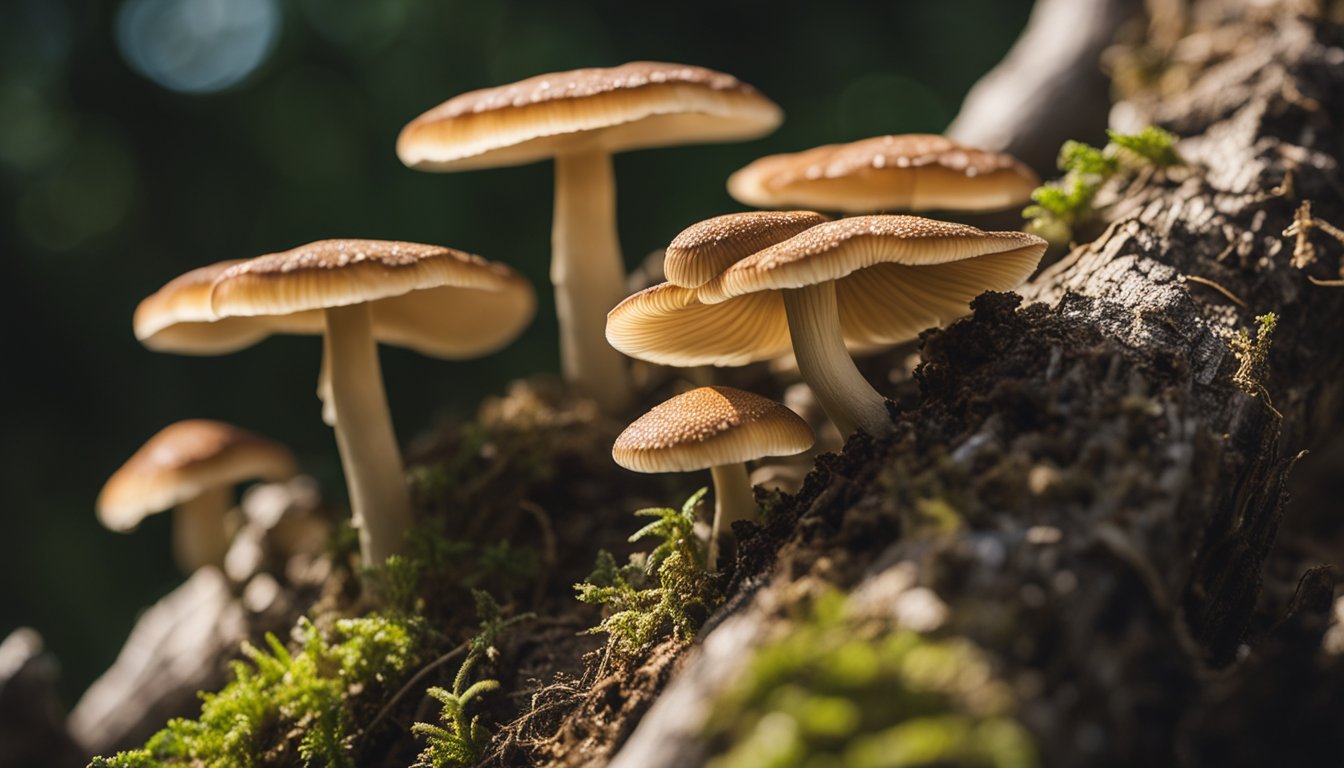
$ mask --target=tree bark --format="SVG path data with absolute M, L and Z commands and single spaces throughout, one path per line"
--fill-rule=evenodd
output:
M 991 294 L 976 300 L 972 317 L 924 337 L 914 386 L 902 390 L 897 435 L 888 439 L 852 438 L 842 454 L 824 458 L 796 497 L 787 497 L 762 528 L 738 528 L 741 556 L 729 600 L 611 765 L 694 766 L 708 758 L 701 736 L 710 704 L 734 679 L 753 650 L 789 629 L 788 606 L 828 585 L 854 594 L 902 568 L 949 609 L 940 631 L 969 638 L 991 653 L 997 675 L 1018 690 L 1018 713 L 1047 765 L 1314 765 L 1343 755 L 1344 656 L 1327 640 L 1335 577 L 1317 564 L 1340 553 L 1339 524 L 1288 504 L 1284 484 L 1299 455 L 1339 431 L 1344 363 L 1344 295 L 1307 279 L 1336 277 L 1344 246 L 1317 234 L 1315 264 L 1294 264 L 1294 240 L 1282 234 L 1306 199 L 1319 219 L 1344 225 L 1339 165 L 1344 114 L 1344 52 L 1340 30 L 1316 4 L 1219 1 L 1163 4 L 1162 31 L 1127 53 L 1153 68 L 1120 112 L 1179 133 L 1186 167 L 1167 174 L 1141 174 L 1102 191 L 1096 239 L 1079 245 L 1014 295 Z M 1269 311 L 1280 318 L 1265 365 L 1249 395 L 1233 381 L 1241 366 L 1230 338 Z M 921 524 L 920 501 L 947 502 L 960 520 L 954 533 L 931 532 Z M 1308 522 L 1285 527 L 1289 540 L 1276 542 L 1287 512 Z

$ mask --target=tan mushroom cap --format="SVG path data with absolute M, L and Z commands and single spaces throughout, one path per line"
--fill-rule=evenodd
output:
M 789 350 L 787 320 L 780 291 L 835 280 L 840 324 L 847 347 L 861 351 L 913 339 L 921 331 L 967 314 L 970 300 L 986 291 L 1012 290 L 1033 272 L 1046 248 L 1045 240 L 1023 232 L 985 232 L 973 227 L 911 216 L 864 216 L 826 222 L 739 261 L 697 290 L 663 284 L 629 297 L 608 314 L 608 342 L 625 354 L 659 364 L 735 366 L 778 357 Z
M 535 76 L 513 84 L 474 91 L 454 97 L 411 121 L 402 131 L 397 142 L 398 157 L 408 166 L 430 170 L 459 170 L 526 164 L 576 150 L 603 148 L 611 152 L 662 146 L 750 139 L 769 133 L 783 120 L 780 108 L 752 87 L 723 72 L 681 64 L 640 61 L 609 68 L 589 68 Z
M 629 356 L 657 364 L 681 367 L 708 365 L 733 367 L 782 356 L 791 352 L 791 340 L 782 298 L 778 293 L 759 293 L 711 305 L 700 302 L 694 289 L 663 283 L 639 292 L 622 301 L 608 314 L 606 337 L 611 346 Z
M 171 424 L 150 438 L 104 485 L 97 502 L 97 517 L 105 527 L 117 531 L 130 530 L 146 517 L 190 500 L 213 488 L 228 486 L 254 478 L 274 481 L 288 478 L 297 473 L 296 461 L 288 448 L 276 442 L 230 424 L 213 420 L 193 419 Z
M 473 357 L 500 349 L 518 335 L 535 313 L 535 296 L 529 283 L 510 268 L 452 248 L 403 242 L 371 240 L 325 240 L 241 262 L 222 272 L 215 281 L 211 296 L 212 309 L 221 318 L 282 316 L 362 303 L 371 304 L 373 332 L 378 341 L 412 349 L 426 355 L 448 359 Z
M 719 216 L 699 222 L 681 232 L 665 250 L 664 272 L 669 283 L 689 288 L 699 287 L 742 258 L 795 235 L 830 219 L 817 213 L 808 211 L 755 211 Z
M 221 355 L 234 352 L 256 344 L 275 332 L 318 334 L 322 333 L 323 319 L 319 312 L 300 313 L 282 318 L 259 318 L 241 317 L 219 320 L 210 308 L 210 292 L 216 277 L 243 260 L 228 260 L 190 271 L 169 282 L 138 305 L 134 313 L 133 326 L 136 338 L 151 350 L 194 355 Z
M 1040 182 L 1038 175 L 1010 155 L 968 147 L 942 136 L 914 134 L 881 136 L 845 144 L 827 145 L 796 153 L 766 156 L 733 173 L 728 182 L 729 193 L 738 201 L 761 208 L 806 207 L 822 210 L 862 213 L 884 210 L 926 211 L 931 210 L 977 211 L 997 210 L 1026 203 Z
M 791 455 L 810 449 L 814 441 L 812 429 L 798 416 L 781 404 L 749 392 L 722 386 L 698 388 L 677 396 L 655 407 L 624 430 L 613 445 L 613 459 L 621 466 L 634 471 L 648 473 L 689 471 L 744 462 L 768 456 Z

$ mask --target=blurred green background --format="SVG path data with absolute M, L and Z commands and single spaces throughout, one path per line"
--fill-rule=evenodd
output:
M 723 191 L 727 174 L 759 155 L 891 132 L 941 131 L 968 88 L 1003 55 L 1026 21 L 1030 0 L 967 0 L 816 3 L 698 1 L 678 3 L 416 0 L 5 0 L 0 3 L 0 249 L 4 256 L 2 477 L 7 494 L 0 520 L 0 637 L 21 624 L 36 627 L 63 663 L 63 691 L 69 703 L 111 661 L 140 609 L 179 583 L 169 555 L 167 516 L 156 516 L 128 536 L 105 531 L 94 521 L 93 502 L 104 480 L 148 437 L 170 421 L 190 417 L 222 418 L 289 442 L 332 499 L 344 496 L 335 446 L 313 393 L 319 354 L 315 338 L 277 338 L 227 358 L 193 358 L 149 353 L 131 335 L 130 316 L 138 301 L 186 269 L 225 259 L 253 256 L 328 237 L 390 238 L 451 245 L 514 265 L 535 281 L 541 301 L 538 320 L 511 350 L 473 363 L 444 363 L 391 348 L 382 352 L 392 411 L 403 442 L 521 375 L 557 369 L 556 332 L 546 278 L 551 200 L 550 165 L 446 175 L 413 172 L 399 165 L 392 146 L 403 123 L 454 94 L 550 71 L 651 58 L 719 68 L 755 85 L 783 106 L 788 118 L 776 134 L 752 143 L 646 151 L 617 157 L 621 236 L 630 266 L 695 220 L 740 209 Z

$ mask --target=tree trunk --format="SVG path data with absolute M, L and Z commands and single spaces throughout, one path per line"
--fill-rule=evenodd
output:
M 1329 10 L 1314 3 L 1226 2 L 1155 3 L 1148 38 L 1114 55 L 1127 103 L 1115 112 L 1177 132 L 1186 167 L 1168 174 L 1143 174 L 1102 190 L 1096 240 L 1079 245 L 1022 289 L 1026 302 L 1005 293 L 981 296 L 971 317 L 923 338 L 917 390 L 902 398 L 896 437 L 875 441 L 856 436 L 842 454 L 823 459 L 800 493 L 776 507 L 765 528 L 739 529 L 742 554 L 729 600 L 613 762 L 616 766 L 693 766 L 707 759 L 702 734 L 712 701 L 735 679 L 754 650 L 789 631 L 792 605 L 828 586 L 852 593 L 875 588 L 899 569 L 903 586 L 929 589 L 946 610 L 938 632 L 968 638 L 989 653 L 995 673 L 1016 691 L 1017 713 L 1047 765 L 1304 765 L 1344 759 L 1344 656 L 1327 635 L 1335 577 L 1317 563 L 1339 557 L 1339 521 L 1286 503 L 1285 481 L 1300 454 L 1338 432 L 1344 365 L 1344 294 L 1307 278 L 1336 278 L 1344 245 L 1314 229 L 1314 264 L 1285 230 L 1305 200 L 1317 219 L 1344 225 L 1340 164 L 1344 119 L 1344 49 Z M 1263 370 L 1241 364 L 1230 339 L 1271 311 L 1279 320 Z M 953 524 L 931 525 L 924 510 L 932 502 L 952 511 Z

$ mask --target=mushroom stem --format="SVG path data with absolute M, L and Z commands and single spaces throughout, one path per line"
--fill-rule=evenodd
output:
M 711 467 L 715 498 L 715 513 L 712 525 L 707 558 L 707 570 L 715 571 L 720 551 L 729 557 L 735 552 L 736 541 L 730 526 L 734 521 L 755 519 L 757 506 L 745 464 L 735 463 Z
M 176 505 L 173 513 L 172 544 L 175 562 L 184 573 L 191 573 L 206 565 L 222 566 L 230 541 L 230 533 L 226 520 L 227 514 L 233 502 L 232 488 L 228 486 L 206 488 L 200 495 Z
M 381 565 L 388 557 L 403 552 L 405 535 L 411 524 L 410 499 L 400 452 L 392 427 L 375 341 L 372 332 L 370 308 L 367 303 L 326 309 L 326 355 L 331 405 L 339 416 L 334 429 L 348 487 L 354 525 L 358 531 L 364 566 Z
M 630 383 L 626 361 L 605 339 L 606 314 L 626 295 L 625 276 L 616 225 L 615 182 L 611 154 L 599 148 L 555 157 L 555 201 L 552 238 L 551 280 L 554 286 L 563 375 L 578 391 L 595 399 L 604 411 L 612 414 L 625 408 L 630 400 Z
M 835 285 L 831 280 L 820 284 L 782 291 L 794 351 L 801 376 L 807 383 L 828 415 L 843 435 L 847 436 L 859 429 L 876 436 L 890 434 L 893 428 L 885 399 L 863 378 L 846 349 L 840 327 Z
M 322 404 L 322 419 L 325 424 L 332 427 L 336 425 L 335 407 L 331 395 L 330 368 L 330 342 L 327 334 L 323 334 L 322 357 L 316 392 L 317 396 Z

